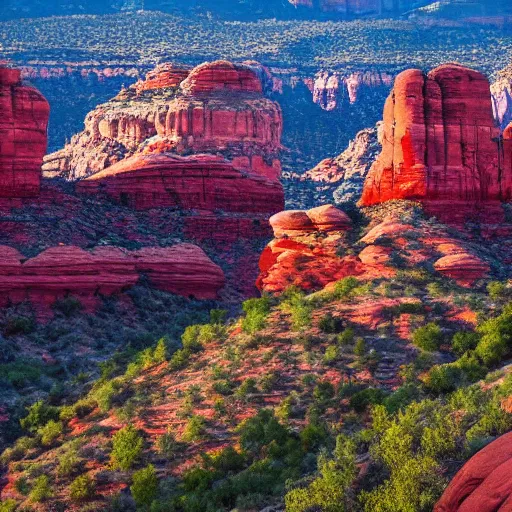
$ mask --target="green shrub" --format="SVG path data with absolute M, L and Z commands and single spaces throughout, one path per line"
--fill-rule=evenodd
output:
M 361 337 L 357 338 L 356 343 L 354 349 L 354 354 L 358 356 L 359 357 L 363 357 L 366 353 L 367 351 L 366 344 L 365 340 Z
M 18 493 L 19 493 L 24 496 L 26 496 L 29 494 L 31 487 L 26 476 L 20 476 L 14 483 L 14 487 Z
M 445 365 L 437 365 L 431 368 L 426 377 L 424 382 L 427 389 L 437 394 L 449 392 L 455 390 L 463 378 L 463 374 L 462 370 L 453 364 L 447 364 Z
M 18 335 L 23 334 L 30 334 L 34 329 L 36 324 L 33 318 L 22 316 L 12 316 L 7 318 L 4 327 L 3 332 L 6 337 Z
M 157 448 L 159 453 L 164 456 L 168 459 L 171 459 L 175 456 L 178 445 L 176 438 L 173 432 L 172 432 L 169 427 L 166 433 L 158 437 L 157 442 Z
M 355 330 L 349 327 L 342 332 L 337 336 L 337 343 L 342 346 L 349 345 L 353 343 L 355 339 Z
M 279 446 L 283 446 L 288 438 L 288 431 L 275 417 L 274 413 L 269 409 L 262 409 L 254 416 L 243 421 L 237 428 L 240 435 L 240 444 L 243 450 L 253 454 L 259 453 L 263 447 L 267 446 L 274 442 Z
M 158 340 L 158 341 L 153 353 L 153 364 L 160 364 L 166 361 L 168 353 L 166 339 L 162 338 Z
M 340 355 L 338 347 L 332 345 L 328 347 L 327 348 L 324 354 L 323 360 L 324 364 L 328 365 L 333 363 L 337 361 L 338 360 Z
M 187 442 L 192 442 L 200 440 L 204 436 L 205 432 L 205 419 L 201 416 L 195 415 L 190 418 L 185 427 L 182 437 L 183 440 Z
M 228 311 L 223 309 L 212 309 L 210 312 L 210 324 L 218 325 L 223 324 L 226 322 L 227 314 L 228 316 Z
M 183 349 L 192 353 L 201 351 L 203 348 L 202 343 L 199 342 L 199 335 L 201 327 L 200 325 L 192 325 L 187 327 L 181 337 Z
M 310 512 L 314 511 L 337 512 L 343 512 L 353 509 L 353 505 L 349 492 L 357 473 L 355 446 L 351 440 L 343 436 L 338 436 L 333 456 L 329 458 L 324 455 L 319 456 L 318 461 L 319 476 L 305 488 L 293 489 L 285 495 L 286 512 Z
M 179 370 L 184 368 L 187 366 L 190 359 L 191 352 L 186 349 L 179 349 L 174 353 L 169 362 L 169 370 Z
M 51 446 L 62 434 L 63 430 L 63 426 L 62 422 L 58 422 L 51 420 L 43 427 L 39 428 L 37 432 L 41 438 L 41 442 L 43 446 Z
M 257 393 L 256 380 L 252 378 L 246 378 L 237 389 L 235 394 L 237 398 L 241 399 L 245 399 L 249 394 Z
M 352 276 L 344 278 L 334 284 L 334 294 L 337 299 L 348 299 L 354 296 L 354 292 L 360 284 L 358 279 Z
M 476 348 L 479 342 L 480 338 L 479 334 L 474 332 L 458 332 L 453 336 L 452 343 L 452 350 L 459 356 L 463 355 L 466 351 L 472 350 Z
M 270 301 L 266 296 L 261 298 L 254 298 L 246 300 L 243 304 L 242 307 L 246 315 L 242 322 L 242 327 L 243 331 L 252 334 L 264 328 L 266 324 L 266 319 L 270 311 Z
M 428 352 L 433 352 L 439 349 L 442 343 L 443 339 L 443 334 L 441 328 L 437 324 L 433 323 L 428 323 L 414 331 L 413 336 L 413 343 L 420 348 Z
M 350 406 L 357 412 L 363 412 L 368 406 L 382 404 L 386 394 L 383 390 L 375 388 L 368 388 L 355 393 L 350 399 Z
M 59 461 L 57 468 L 57 475 L 61 477 L 67 477 L 77 472 L 81 465 L 81 461 L 75 449 L 71 449 L 60 456 Z
M 40 475 L 35 481 L 29 496 L 30 501 L 38 503 L 45 501 L 53 496 L 53 492 L 50 483 L 50 478 L 46 475 Z
M 32 432 L 36 432 L 41 427 L 48 423 L 51 420 L 59 420 L 59 408 L 47 405 L 42 401 L 38 401 L 27 408 L 28 415 L 20 420 L 21 427 Z
M 497 301 L 506 298 L 509 294 L 508 289 L 506 284 L 498 281 L 492 281 L 487 286 L 487 290 L 491 299 Z
M 156 497 L 158 489 L 158 481 L 155 469 L 153 465 L 148 465 L 148 466 L 135 472 L 132 477 L 133 481 L 132 485 L 130 487 L 131 493 L 138 507 L 149 506 Z
M 18 507 L 18 502 L 12 499 L 8 499 L 0 502 L 0 512 L 15 512 L 15 511 Z
M 103 412 L 107 412 L 111 409 L 114 399 L 118 396 L 122 389 L 122 383 L 118 380 L 114 379 L 106 382 L 101 385 L 91 393 L 91 397 L 97 402 L 99 409 Z
M 57 300 L 53 305 L 53 309 L 60 312 L 68 318 L 81 311 L 83 307 L 79 299 L 78 298 L 71 296 L 65 298 Z
M 96 486 L 95 481 L 87 474 L 79 476 L 71 483 L 69 488 L 70 496 L 73 501 L 81 501 L 90 499 L 94 497 L 96 490 Z
M 343 328 L 343 322 L 341 318 L 333 316 L 330 312 L 321 318 L 319 322 L 319 329 L 324 332 L 330 334 L 340 333 Z
M 136 428 L 132 425 L 127 425 L 114 434 L 113 439 L 113 446 L 110 458 L 111 465 L 114 469 L 129 470 L 139 459 L 142 453 L 143 447 L 143 440 Z
M 321 403 L 326 402 L 334 398 L 335 394 L 335 390 L 333 385 L 328 381 L 320 381 L 315 387 L 313 391 L 313 395 L 316 401 Z

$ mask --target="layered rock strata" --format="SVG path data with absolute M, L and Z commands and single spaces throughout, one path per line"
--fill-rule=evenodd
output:
M 202 155 L 183 157 L 167 154 L 149 154 L 130 157 L 78 183 L 76 188 L 79 193 L 90 194 L 104 193 L 125 205 L 140 209 L 146 209 L 160 207 L 173 207 L 185 210 L 203 210 L 210 211 L 219 210 L 242 213 L 269 214 L 279 210 L 284 206 L 283 191 L 279 183 L 264 177 L 242 172 L 234 169 L 233 164 L 220 157 Z
M 277 179 L 281 171 L 279 155 L 282 126 L 282 115 L 278 104 L 265 98 L 261 81 L 253 65 L 236 65 L 226 61 L 217 61 L 198 66 L 191 71 L 171 66 L 160 66 L 143 81 L 123 91 L 111 101 L 98 107 L 86 117 L 84 131 L 74 137 L 64 149 L 46 157 L 44 168 L 46 177 L 61 176 L 73 180 L 85 177 L 100 171 L 137 152 L 152 149 L 180 154 L 201 153 L 221 154 L 232 162 L 235 168 Z
M 42 160 L 47 148 L 47 127 L 49 115 L 49 104 L 39 91 L 21 81 L 21 74 L 19 70 L 0 67 L 0 197 L 14 198 L 38 196 L 40 185 Z
M 439 501 L 434 508 L 434 512 L 504 512 L 512 510 L 512 433 L 507 433 L 488 445 L 471 458 L 462 468 L 452 480 Z
M 197 299 L 211 299 L 216 298 L 225 281 L 223 271 L 198 247 L 191 244 L 180 244 L 166 248 L 146 248 L 131 252 L 113 247 L 100 247 L 90 252 L 75 246 L 57 246 L 46 250 L 35 257 L 27 259 L 15 249 L 7 246 L 0 246 L 0 276 L 1 306 L 29 301 L 33 305 L 40 316 L 48 315 L 51 307 L 57 300 L 71 295 L 79 299 L 85 308 L 91 310 L 96 306 L 101 295 L 109 296 L 120 293 L 135 285 L 143 274 L 147 276 L 151 285 L 158 289 Z
M 512 195 L 512 168 L 510 164 L 511 140 L 501 136 L 493 118 L 489 82 L 484 75 L 455 64 L 440 66 L 426 75 L 418 70 L 408 70 L 397 77 L 394 88 L 385 104 L 381 154 L 372 167 L 366 179 L 360 204 L 368 206 L 394 199 L 419 200 L 433 213 L 445 220 L 460 224 L 474 216 L 493 223 L 502 221 L 504 216 L 499 202 L 509 200 Z

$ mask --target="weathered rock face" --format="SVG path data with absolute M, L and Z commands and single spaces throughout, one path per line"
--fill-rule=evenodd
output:
M 394 199 L 408 199 L 421 201 L 444 220 L 458 223 L 459 219 L 452 216 L 456 211 L 465 221 L 473 213 L 483 208 L 493 210 L 492 221 L 500 221 L 499 202 L 509 200 L 512 193 L 512 169 L 503 156 L 510 153 L 510 142 L 501 138 L 493 120 L 489 84 L 485 76 L 461 66 L 450 64 L 435 69 L 426 76 L 420 70 L 410 70 L 398 75 L 394 89 L 385 106 L 382 138 L 383 150 L 367 176 L 360 205 L 367 206 Z M 442 207 L 443 201 L 449 201 L 451 208 Z
M 500 511 L 504 512 L 512 510 L 512 432 L 502 436 L 487 446 L 470 459 L 455 476 L 434 508 L 434 512 L 496 512 Z
M 20 71 L 3 67 L 0 68 L 0 197 L 26 197 L 37 196 L 39 192 L 42 160 L 47 148 L 47 126 L 49 115 L 49 105 L 45 98 L 35 89 L 22 83 Z
M 180 244 L 166 248 L 146 248 L 133 252 L 129 252 L 113 247 L 100 247 L 91 252 L 72 246 L 59 246 L 48 249 L 33 258 L 27 259 L 12 247 L 0 246 L 0 276 L 1 306 L 29 301 L 33 304 L 38 314 L 43 317 L 48 316 L 51 312 L 51 306 L 56 301 L 69 295 L 77 297 L 88 310 L 93 309 L 97 305 L 100 294 L 107 296 L 119 293 L 135 285 L 142 274 L 147 275 L 151 285 L 159 289 L 185 296 L 192 296 L 199 299 L 211 299 L 216 298 L 225 281 L 223 271 L 209 259 L 207 255 L 198 247 L 191 244 Z
M 392 86 L 393 80 L 393 76 L 387 73 L 383 73 L 371 71 L 365 72 L 358 72 L 347 75 L 341 75 L 337 72 L 323 71 L 316 75 L 313 85 L 313 101 L 323 109 L 329 111 L 335 110 L 341 106 L 344 98 L 348 97 L 350 103 L 354 104 L 364 90 L 382 88 L 385 95 Z
M 44 170 L 47 177 L 59 175 L 72 180 L 82 178 L 100 171 L 137 152 L 155 146 L 177 154 L 204 153 L 222 153 L 238 169 L 277 179 L 281 170 L 279 156 L 282 127 L 282 115 L 278 104 L 263 97 L 261 81 L 253 65 L 235 65 L 223 60 L 198 66 L 191 71 L 171 66 L 160 66 L 143 81 L 120 93 L 117 97 L 87 115 L 84 132 L 75 136 L 63 150 L 46 157 Z
M 362 263 L 356 256 L 340 257 L 337 253 L 339 242 L 351 228 L 352 222 L 345 213 L 331 205 L 326 205 L 307 211 L 296 210 L 284 211 L 271 217 L 270 223 L 274 231 L 275 239 L 268 244 L 260 258 L 260 273 L 257 283 L 258 289 L 269 292 L 281 292 L 293 284 L 305 290 L 313 290 L 322 288 L 331 283 L 349 275 L 360 275 L 364 270 Z
M 233 168 L 233 164 L 220 157 L 209 155 L 200 155 L 184 157 L 168 154 L 154 154 L 138 154 L 122 161 L 78 183 L 76 188 L 79 193 L 90 194 L 105 193 L 122 204 L 138 209 L 146 209 L 160 207 L 173 207 L 185 210 L 199 210 L 250 213 L 268 215 L 281 209 L 284 205 L 283 191 L 280 184 L 265 177 L 239 171 Z

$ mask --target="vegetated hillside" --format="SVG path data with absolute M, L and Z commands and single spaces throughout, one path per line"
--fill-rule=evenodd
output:
M 461 24 L 424 24 L 397 20 L 320 21 L 282 21 L 271 19 L 249 23 L 211 19 L 206 16 L 186 17 L 153 12 L 96 16 L 77 16 L 9 21 L 0 23 L 0 33 L 2 37 L 2 54 L 18 63 L 34 62 L 63 63 L 82 62 L 86 65 L 129 66 L 153 65 L 161 61 L 187 62 L 193 64 L 220 58 L 236 61 L 255 59 L 266 65 L 289 67 L 297 66 L 300 72 L 311 70 L 316 73 L 322 66 L 328 69 L 357 70 L 400 71 L 407 67 L 432 68 L 442 63 L 455 61 L 491 74 L 501 69 L 508 63 L 512 45 L 512 35 L 494 27 L 480 27 L 472 30 Z
M 487 244 L 482 244 L 475 233 L 469 243 L 466 235 L 425 218 L 416 204 L 395 202 L 364 211 L 351 234 L 340 241 L 339 253 L 357 250 L 368 244 L 389 249 L 387 262 L 381 263 L 381 277 L 365 280 L 348 277 L 323 290 L 307 295 L 292 286 L 279 297 L 266 296 L 243 303 L 244 316 L 227 320 L 223 311 L 212 311 L 209 322 L 187 328 L 182 334 L 182 348 L 178 351 L 164 338 L 132 358 L 115 357 L 103 366 L 100 380 L 82 376 L 83 393 L 78 401 L 39 402 L 29 408 L 22 424 L 26 434 L 1 455 L 9 473 L 2 494 L 4 510 L 14 510 L 18 503 L 33 510 L 121 510 L 183 511 L 260 510 L 268 505 L 294 512 L 313 510 L 431 510 L 450 477 L 481 446 L 512 427 L 508 398 L 512 391 L 512 378 L 507 367 L 498 371 L 511 351 L 512 319 L 510 284 L 482 279 L 467 289 L 435 272 L 427 259 L 419 262 L 428 251 L 428 240 L 452 239 L 471 246 L 491 266 L 494 279 L 505 272 Z M 398 223 L 396 231 L 357 241 L 385 219 Z

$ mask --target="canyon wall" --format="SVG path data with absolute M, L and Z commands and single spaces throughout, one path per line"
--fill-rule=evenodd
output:
M 22 82 L 20 71 L 15 69 L 0 67 L 0 110 L 2 114 L 0 118 L 0 197 L 8 198 L 37 196 L 40 185 L 42 160 L 47 148 L 47 126 L 49 114 L 49 105 L 45 98 L 35 89 Z

